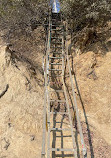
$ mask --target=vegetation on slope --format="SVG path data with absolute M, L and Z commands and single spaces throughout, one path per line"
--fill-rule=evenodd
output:
M 109 42 L 107 45 L 107 41 L 109 37 L 110 39 L 111 28 L 110 30 L 109 24 L 111 16 L 111 1 L 109 0 L 99 1 L 101 0 L 81 0 L 83 1 L 75 0 L 61 0 L 61 10 L 69 24 L 69 31 L 72 35 L 72 42 L 73 46 L 80 50 L 82 52 L 88 50 L 86 49 L 95 51 L 95 53 L 98 53 L 98 50 L 93 50 L 97 43 L 98 41 L 99 49 L 103 50 L 102 52 L 103 54 L 109 51 L 110 51 L 109 44 Z M 5 28 L 5 40 L 10 43 L 11 35 L 11 34 L 15 36 L 15 34 L 17 34 L 16 30 L 20 30 L 18 32 L 25 35 L 26 37 L 31 35 L 31 32 L 35 30 L 34 29 L 38 27 L 38 23 L 39 24 L 43 25 L 48 12 L 47 1 L 43 0 L 17 0 L 19 1 L 13 0 L 1 0 L 0 3 L 0 29 L 4 30 Z
M 98 53 L 98 49 L 101 50 L 101 53 L 104 54 L 109 51 L 111 50 L 111 47 L 109 47 L 110 43 L 108 39 L 110 38 L 111 30 L 110 26 L 111 12 L 111 2 L 110 0 L 106 1 L 107 0 L 102 1 L 96 0 L 81 0 L 83 1 L 75 0 L 64 0 L 62 4 L 62 10 L 67 18 L 67 19 L 69 26 L 69 31 L 71 32 L 72 36 L 72 42 L 73 46 L 79 49 L 79 52 L 83 52 L 87 50 L 91 50 L 95 52 L 96 53 Z M 94 48 L 96 47 L 96 49 L 98 44 L 99 46 L 99 48 L 95 50 Z

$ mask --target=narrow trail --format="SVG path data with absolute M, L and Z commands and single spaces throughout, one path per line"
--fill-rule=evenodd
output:
M 70 108 L 70 104 L 69 102 L 67 89 L 65 83 L 65 64 L 67 60 L 68 65 L 68 69 L 70 78 L 71 86 L 73 95 L 74 109 L 73 113 L 75 113 L 78 126 L 78 130 L 79 130 L 82 153 L 82 154 L 84 158 L 87 158 L 87 153 L 85 145 L 84 140 L 82 129 L 80 121 L 76 99 L 71 72 L 68 54 L 68 47 L 67 40 L 65 36 L 67 28 L 62 19 L 62 15 L 58 16 L 59 15 L 52 16 L 51 11 L 49 11 L 48 27 L 47 44 L 46 53 L 44 59 L 44 80 L 45 84 L 44 97 L 44 103 L 43 124 L 42 150 L 41 158 L 45 158 L 47 154 L 47 158 L 66 157 L 72 157 L 76 158 L 80 157 L 79 153 L 78 152 L 78 146 L 76 138 L 76 130 L 73 126 L 73 122 Z

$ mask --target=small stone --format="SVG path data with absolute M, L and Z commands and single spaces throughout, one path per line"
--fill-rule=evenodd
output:
M 8 126 L 9 128 L 13 126 L 12 125 L 11 123 L 8 123 Z
M 34 141 L 35 140 L 35 136 L 33 134 L 31 137 L 31 141 Z

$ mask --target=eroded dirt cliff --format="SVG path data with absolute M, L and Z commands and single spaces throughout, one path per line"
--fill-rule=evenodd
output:
M 110 95 L 111 91 L 111 85 L 110 81 L 111 75 L 111 52 L 107 52 L 107 53 L 104 57 L 100 54 L 96 54 L 93 52 L 87 52 L 87 53 L 75 56 L 73 52 L 73 54 L 70 58 L 70 64 L 71 62 L 73 80 L 75 84 L 75 92 L 79 109 L 79 112 L 83 129 L 84 136 L 88 151 L 88 157 L 102 158 L 102 157 L 106 158 L 110 158 L 111 156 L 111 143 L 110 139 L 111 135 L 111 105 L 111 99 Z M 66 81 L 67 88 L 68 88 L 70 92 L 70 80 L 67 76 Z M 66 70 L 66 76 L 67 74 L 68 76 L 67 72 L 67 68 Z
M 17 59 L 18 60 L 15 64 L 12 59 L 12 56 L 6 52 L 6 45 L 5 43 L 1 41 L 0 50 L 0 157 L 3 158 L 3 157 L 10 158 L 28 158 L 30 157 L 35 158 L 40 157 L 41 151 L 41 136 L 42 120 L 42 116 L 43 94 L 43 87 L 41 87 L 38 83 L 38 81 L 42 82 L 42 76 L 40 72 L 28 62 Z M 40 63 L 40 65 L 42 61 L 41 59 Z
M 43 89 L 44 85 L 42 67 L 42 58 L 44 49 L 42 38 L 40 31 L 34 30 L 29 37 L 25 37 L 21 34 L 19 38 L 14 37 L 15 41 L 11 37 L 11 42 L 16 53 L 11 55 L 11 54 L 6 52 L 6 43 L 1 40 L 0 43 L 0 158 L 39 158 L 41 153 L 42 127 L 43 100 Z M 98 47 L 100 53 L 90 51 L 86 53 L 80 54 L 73 50 L 72 54 L 70 57 L 70 62 L 72 69 L 72 74 L 74 82 L 76 81 L 78 88 L 75 89 L 79 110 L 80 116 L 81 121 L 86 144 L 88 151 L 88 157 L 103 158 L 111 158 L 111 143 L 110 139 L 111 135 L 111 107 L 110 109 L 111 99 L 110 95 L 111 91 L 111 85 L 110 81 L 111 75 L 111 52 L 109 51 L 103 55 Z M 70 89 L 69 79 L 66 73 L 66 79 L 67 87 Z M 64 141 L 65 145 L 68 143 Z M 99 45 L 96 43 L 97 47 Z

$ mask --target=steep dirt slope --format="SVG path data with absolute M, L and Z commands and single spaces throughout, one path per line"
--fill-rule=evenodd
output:
M 70 63 L 72 63 L 72 70 L 74 69 L 74 71 L 72 71 L 73 77 L 74 83 L 76 79 L 76 84 L 78 87 L 75 91 L 79 108 L 80 117 L 82 122 L 83 129 L 86 145 L 87 143 L 88 155 L 92 154 L 92 157 L 99 158 L 110 158 L 111 156 L 111 138 L 111 95 L 110 97 L 111 91 L 111 80 L 110 82 L 111 74 L 111 52 L 109 52 L 104 56 L 96 54 L 93 52 L 87 52 L 87 53 L 71 57 L 70 59 Z M 69 79 L 67 79 L 67 84 L 70 88 L 69 82 Z
M 6 47 L 3 41 L 0 42 L 0 157 L 13 158 L 39 158 L 41 151 L 42 125 L 43 91 L 43 78 L 41 69 L 42 65 L 43 41 L 41 41 L 42 36 L 38 32 L 36 28 L 31 34 L 30 38 L 23 36 L 25 35 L 20 35 L 19 39 L 15 37 L 10 40 L 13 45 L 16 52 L 21 55 L 21 58 L 15 58 L 14 62 L 13 57 L 6 53 L 5 50 Z M 70 59 L 74 72 L 72 70 L 73 78 L 76 77 L 79 93 L 75 88 L 75 91 L 77 98 L 79 109 L 85 140 L 87 146 L 88 152 L 88 157 L 103 158 L 110 158 L 111 144 L 110 140 L 111 134 L 111 113 L 110 109 L 111 99 L 110 95 L 111 91 L 111 85 L 110 81 L 111 75 L 111 52 L 109 52 L 103 56 L 99 54 L 95 54 L 94 52 L 88 52 L 84 54 L 78 55 L 75 56 L 73 51 L 73 55 Z M 69 82 L 69 78 L 66 79 L 68 87 L 70 88 Z M 68 142 L 64 142 L 66 146 Z
M 6 48 L 5 44 L 1 41 L 0 50 L 0 157 L 11 158 L 36 158 L 40 157 L 41 149 L 41 136 L 42 118 L 43 92 L 43 88 L 39 86 L 37 81 L 41 80 L 42 82 L 42 76 L 38 70 L 38 69 L 33 68 L 33 66 L 26 62 L 18 61 L 17 63 L 13 63 L 11 56 L 5 52 L 5 48 Z

